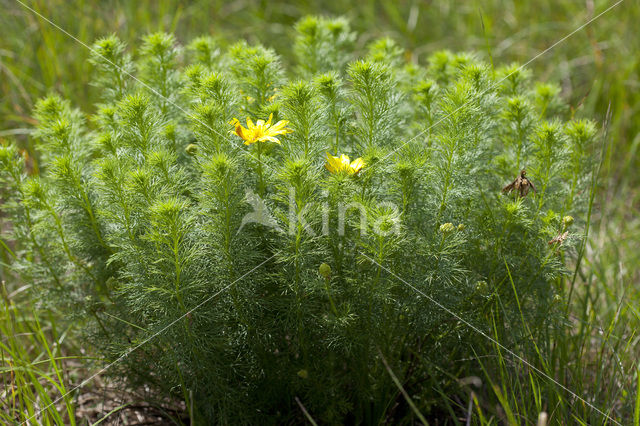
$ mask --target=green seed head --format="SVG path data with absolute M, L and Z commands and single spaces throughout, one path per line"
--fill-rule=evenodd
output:
M 322 263 L 319 267 L 319 274 L 326 279 L 328 279 L 331 277 L 331 273 L 332 271 L 330 265 L 329 265 L 326 263 Z
M 451 223 L 445 223 L 440 226 L 440 232 L 444 235 L 445 235 L 449 234 L 455 230 L 455 228 L 453 224 Z
M 192 155 L 192 156 L 196 154 L 198 148 L 196 144 L 189 144 L 185 149 L 185 152 L 186 150 L 187 154 Z
M 488 285 L 486 281 L 482 280 L 476 283 L 476 291 L 481 294 L 486 294 L 488 291 Z
M 565 228 L 567 228 L 573 224 L 574 220 L 574 219 L 572 216 L 568 215 L 563 218 L 563 224 Z

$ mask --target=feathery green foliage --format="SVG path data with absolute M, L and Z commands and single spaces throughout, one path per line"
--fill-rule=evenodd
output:
M 96 84 L 103 95 L 95 113 L 88 117 L 55 94 L 40 100 L 35 110 L 42 172 L 30 176 L 15 145 L 0 147 L 0 172 L 12 226 L 12 239 L 21 243 L 12 268 L 37 285 L 41 302 L 62 305 L 76 318 L 87 320 L 86 335 L 107 360 L 123 359 L 112 367 L 133 382 L 185 399 L 198 422 L 245 423 L 301 421 L 296 397 L 317 420 L 327 423 L 409 421 L 417 409 L 429 418 L 445 414 L 439 395 L 460 392 L 459 379 L 477 371 L 477 360 L 495 351 L 489 335 L 553 377 L 545 361 L 552 348 L 535 344 L 562 324 L 568 262 L 575 257 L 587 217 L 591 181 L 591 148 L 598 135 L 593 122 L 570 119 L 553 86 L 535 84 L 528 73 L 515 65 L 495 70 L 471 54 L 433 53 L 425 67 L 406 62 L 401 48 L 388 39 L 373 41 L 366 58 L 352 60 L 352 33 L 344 19 L 304 18 L 298 25 L 294 48 L 299 65 L 288 73 L 274 50 L 242 42 L 220 50 L 212 38 L 200 38 L 189 44 L 185 60 L 173 36 L 157 32 L 146 37 L 135 61 L 115 35 L 95 42 Z M 273 123 L 286 119 L 294 133 L 279 136 L 281 144 L 260 141 L 246 146 L 233 132 L 232 118 L 266 120 L 273 113 Z M 363 158 L 365 166 L 358 174 L 325 170 L 326 153 Z M 525 168 L 536 189 L 524 197 L 500 191 Z M 566 394 L 551 395 L 547 404 L 565 403 Z M 549 385 L 545 378 L 530 369 L 530 380 Z M 483 368 L 500 369 L 501 362 L 483 361 Z

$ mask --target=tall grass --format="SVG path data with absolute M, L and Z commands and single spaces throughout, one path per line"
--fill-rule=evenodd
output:
M 391 36 L 408 49 L 412 60 L 423 61 L 428 54 L 438 49 L 483 51 L 502 63 L 512 61 L 525 62 L 613 4 L 608 1 L 579 2 L 563 1 L 548 3 L 495 0 L 422 3 L 385 0 L 360 2 L 359 7 L 345 10 L 343 2 L 332 0 L 324 2 L 233 2 L 196 0 L 191 2 L 174 0 L 129 2 L 110 0 L 96 3 L 83 0 L 23 0 L 27 5 L 86 43 L 114 32 L 131 45 L 145 33 L 160 30 L 175 33 L 178 39 L 187 40 L 204 33 L 232 40 L 239 36 L 252 41 L 265 41 L 290 60 L 293 53 L 287 44 L 295 21 L 307 14 L 347 15 L 360 35 L 356 44 L 362 48 L 369 40 L 384 35 Z M 635 25 L 640 17 L 640 8 L 631 1 L 627 0 L 531 64 L 536 74 L 562 83 L 565 96 L 586 115 L 604 117 L 608 104 L 612 102 L 612 138 L 617 141 L 610 161 L 616 163 L 615 176 L 623 181 L 632 176 L 629 172 L 638 164 L 635 154 L 640 143 L 638 123 L 632 117 L 640 107 L 637 70 L 640 41 L 634 34 Z M 0 41 L 0 55 L 4 77 L 0 84 L 4 93 L 1 110 L 5 119 L 2 129 L 6 132 L 29 122 L 29 111 L 35 100 L 53 88 L 81 107 L 90 106 L 96 95 L 88 88 L 90 66 L 87 50 L 14 0 L 0 0 L 4 12 L 0 17 L 4 35 Z
M 0 379 L 0 424 L 17 424 L 32 419 L 39 424 L 46 425 L 76 424 L 73 395 L 69 393 L 69 373 L 63 362 L 76 356 L 66 357 L 65 342 L 69 330 L 58 330 L 52 317 L 41 318 L 39 312 L 27 303 L 16 304 L 13 299 L 19 297 L 21 289 L 10 294 L 3 281 L 1 290 L 3 303 L 0 312 Z M 41 407 L 50 406 L 42 411 Z M 58 403 L 53 402 L 60 399 Z

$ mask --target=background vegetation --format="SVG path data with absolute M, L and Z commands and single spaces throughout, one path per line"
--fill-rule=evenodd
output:
M 637 4 L 627 0 L 529 65 L 538 79 L 562 82 L 562 94 L 579 115 L 603 121 L 607 110 L 611 108 L 610 138 L 600 176 L 595 215 L 577 290 L 569 309 L 575 322 L 561 349 L 574 354 L 576 362 L 569 364 L 562 382 L 581 395 L 583 385 L 599 406 L 611 405 L 632 397 L 637 377 L 638 346 L 636 332 L 640 319 L 638 296 L 640 224 L 638 220 L 637 159 L 640 120 L 634 119 L 640 105 L 640 39 L 633 32 L 640 14 Z M 409 2 L 379 1 L 359 2 L 359 7 L 345 11 L 343 2 L 209 2 L 118 2 L 56 1 L 27 1 L 28 5 L 85 43 L 113 32 L 135 47 L 142 34 L 158 30 L 174 32 L 179 40 L 188 40 L 205 32 L 229 41 L 240 37 L 274 46 L 285 59 L 293 58 L 289 43 L 293 23 L 306 13 L 346 15 L 359 34 L 355 47 L 362 48 L 371 40 L 384 34 L 395 38 L 412 60 L 422 62 L 432 52 L 441 48 L 483 51 L 486 60 L 504 63 L 516 60 L 524 63 L 614 3 L 599 1 L 519 2 L 497 1 L 475 2 Z M 13 0 L 2 0 L 0 51 L 0 137 L 14 137 L 30 150 L 26 135 L 32 127 L 31 110 L 36 100 L 53 89 L 88 111 L 97 99 L 97 93 L 88 85 L 92 67 L 88 50 Z M 38 344 L 14 341 L 14 349 L 27 348 L 19 357 L 28 365 L 36 365 L 45 377 L 54 377 L 63 368 L 54 362 L 31 364 L 39 360 L 60 358 L 46 349 L 54 342 L 61 352 L 53 313 L 42 316 L 35 326 L 32 308 L 20 297 L 24 283 L 8 282 L 2 321 L 6 324 L 18 324 L 31 327 L 20 333 L 34 339 L 44 330 Z M 3 344 L 8 345 L 15 333 L 5 330 Z M 613 391 L 623 378 L 620 394 Z M 598 386 L 606 381 L 614 387 Z

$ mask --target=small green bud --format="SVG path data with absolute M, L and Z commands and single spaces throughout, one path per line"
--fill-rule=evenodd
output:
M 459 232 L 464 230 L 467 227 L 464 224 L 460 223 L 457 227 L 457 229 Z
M 574 219 L 572 216 L 568 215 L 563 218 L 563 224 L 566 229 L 574 223 Z
M 486 294 L 488 291 L 488 285 L 486 281 L 482 280 L 476 283 L 476 291 L 481 294 Z
M 559 294 L 555 294 L 553 298 L 553 302 L 557 304 L 562 302 L 563 299 L 561 295 Z
M 176 124 L 172 122 L 166 125 L 163 130 L 164 130 L 164 136 L 168 139 L 174 141 L 176 138 L 176 133 L 177 129 L 176 128 Z
M 308 377 L 308 371 L 306 369 L 302 369 L 297 372 L 298 377 L 300 377 L 302 379 L 307 379 Z
M 192 156 L 196 154 L 198 149 L 197 145 L 195 144 L 189 144 L 185 149 L 186 153 Z
M 331 276 L 332 271 L 330 265 L 329 265 L 326 263 L 322 263 L 319 267 L 319 274 L 326 279 L 329 279 Z
M 511 216 L 512 216 L 516 215 L 521 208 L 521 203 L 520 203 L 516 201 L 514 202 L 510 202 L 505 205 L 505 209 L 507 214 Z
M 556 86 L 551 84 L 541 83 L 537 83 L 536 86 L 536 93 L 541 97 L 545 98 L 549 98 L 553 96 L 555 96 L 560 92 L 560 88 Z
M 454 225 L 451 223 L 445 223 L 440 226 L 440 232 L 444 235 L 446 235 L 454 231 L 455 229 Z

